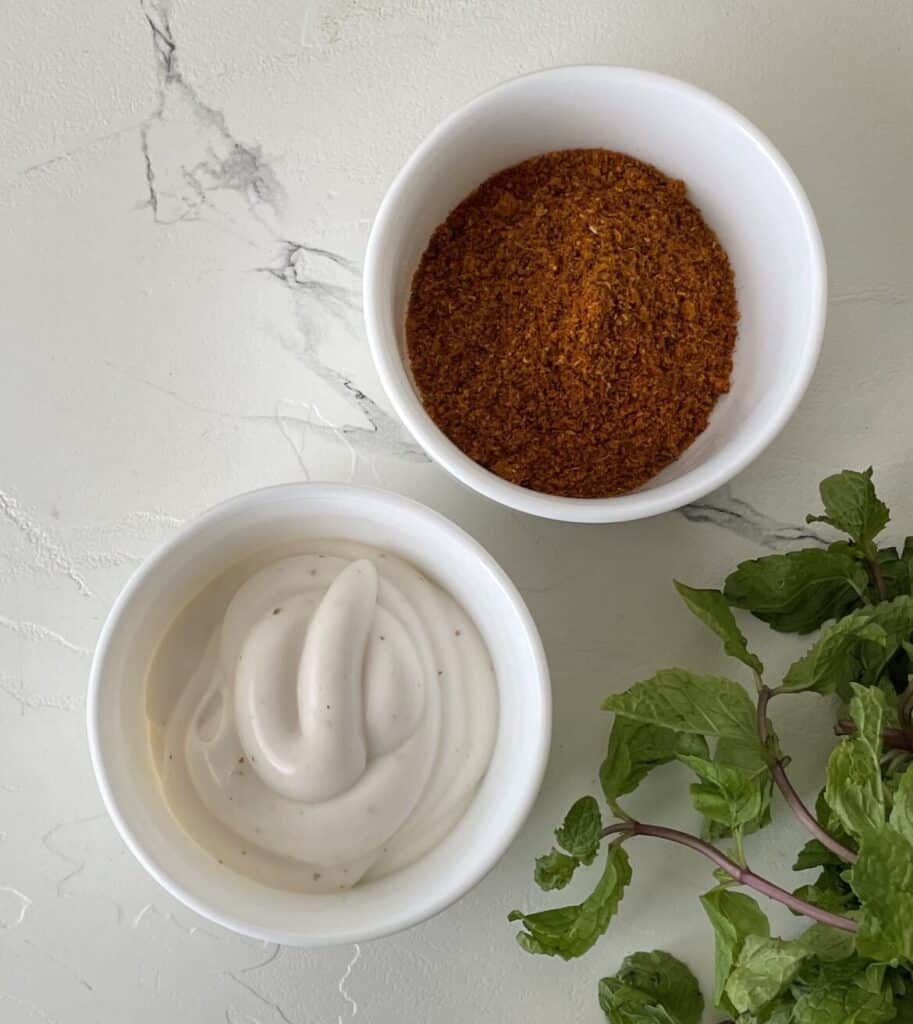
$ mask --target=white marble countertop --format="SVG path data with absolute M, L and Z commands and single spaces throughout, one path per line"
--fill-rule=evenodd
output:
M 568 802 L 594 785 L 607 725 L 595 710 L 603 694 L 666 664 L 722 665 L 710 643 L 678 604 L 669 579 L 716 585 L 735 560 L 791 543 L 825 473 L 875 463 L 880 487 L 902 529 L 913 517 L 910 438 L 913 433 L 913 205 L 911 201 L 913 10 L 905 0 L 737 0 L 536 0 L 204 0 L 64 3 L 5 0 L 0 7 L 0 309 L 3 323 L 0 428 L 0 1016 L 4 1024 L 291 1024 L 599 1021 L 594 982 L 632 949 L 664 946 L 708 978 L 712 940 L 695 901 L 708 873 L 688 852 L 638 848 L 633 886 L 617 925 L 589 956 L 571 965 L 531 958 L 518 949 L 504 915 L 512 906 L 533 906 L 532 863 Z M 87 759 L 83 710 L 90 651 L 113 598 L 139 560 L 190 516 L 222 498 L 263 484 L 311 478 L 373 482 L 417 496 L 470 530 L 502 562 L 526 595 L 551 657 L 556 702 L 554 747 L 542 798 L 522 835 L 496 870 L 455 908 L 404 935 L 362 946 L 315 952 L 265 946 L 211 926 L 169 898 L 135 863 L 104 814 Z M 538 521 L 506 511 L 461 489 L 426 461 L 389 411 L 366 354 L 359 299 L 359 268 L 371 218 L 386 185 L 416 143 L 443 115 L 481 89 L 522 71 L 573 61 L 634 64 L 684 77 L 716 92 L 757 122 L 784 152 L 808 191 L 826 241 L 831 297 L 823 355 L 809 393 L 789 426 L 763 457 L 728 488 L 690 510 L 643 523 L 591 528 Z M 810 702 L 806 720 L 780 725 L 807 788 L 827 737 Z M 780 872 L 800 837 L 787 826 L 755 841 L 752 857 Z M 645 792 L 654 816 L 686 821 L 667 788 Z M 764 651 L 793 649 L 758 631 Z

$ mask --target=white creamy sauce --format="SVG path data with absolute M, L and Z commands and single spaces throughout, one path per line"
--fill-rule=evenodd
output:
M 237 569 L 211 584 L 179 615 L 160 646 L 148 678 L 147 703 L 153 747 L 166 800 L 185 830 L 217 860 L 270 885 L 302 891 L 327 892 L 386 875 L 411 863 L 438 843 L 464 814 L 490 761 L 497 723 L 496 683 L 490 657 L 477 628 L 451 597 L 402 560 L 378 550 L 346 542 L 318 542 L 287 555 Z

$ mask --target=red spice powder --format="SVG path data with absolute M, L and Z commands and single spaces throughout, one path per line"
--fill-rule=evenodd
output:
M 604 497 L 636 489 L 677 458 L 706 427 L 715 402 L 729 387 L 738 318 L 733 275 L 726 252 L 687 196 L 685 184 L 630 156 L 598 148 L 545 153 L 494 175 L 456 207 L 434 233 L 414 276 L 406 321 L 406 341 L 411 371 L 426 410 L 446 435 L 471 458 L 507 480 L 541 492 L 576 497 Z

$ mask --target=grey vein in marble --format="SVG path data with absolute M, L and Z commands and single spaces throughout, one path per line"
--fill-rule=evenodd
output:
M 58 632 L 50 628 L 34 622 L 14 620 L 0 613 L 0 628 L 16 633 L 19 637 L 32 642 L 50 642 L 78 655 L 87 656 L 91 654 L 90 650 L 69 640 Z
M 328 343 L 325 322 L 327 315 L 344 327 L 350 340 L 360 348 L 363 344 L 358 266 L 344 257 L 324 249 L 283 240 L 275 264 L 258 268 L 292 291 L 301 339 L 281 339 L 282 347 L 349 404 L 354 404 L 369 427 L 346 424 L 336 427 L 313 423 L 315 431 L 329 430 L 349 440 L 357 452 L 366 456 L 391 455 L 407 461 L 426 462 L 428 457 L 411 439 L 398 421 L 384 410 L 344 372 L 329 365 L 328 359 L 337 353 L 320 351 Z
M 83 710 L 86 702 L 82 696 L 65 695 L 57 697 L 47 696 L 43 694 L 27 691 L 21 681 L 15 682 L 6 678 L 0 677 L 0 693 L 4 694 L 19 705 L 21 716 L 30 710 L 50 710 L 70 712 Z
M 848 304 L 872 303 L 893 306 L 905 305 L 913 302 L 913 296 L 908 292 L 885 286 L 871 286 L 832 295 L 829 300 L 833 305 Z
M 35 552 L 34 565 L 45 571 L 62 574 L 70 579 L 84 596 L 92 596 L 92 592 L 86 580 L 63 547 L 56 541 L 38 521 L 36 516 L 27 509 L 11 494 L 0 490 L 0 513 L 20 531 Z
M 167 224 L 196 219 L 219 192 L 232 192 L 240 195 L 253 213 L 261 204 L 275 213 L 285 196 L 279 182 L 257 146 L 243 144 L 232 134 L 222 113 L 206 104 L 185 78 L 180 66 L 178 50 L 170 19 L 170 3 L 165 0 L 141 0 L 142 11 L 150 28 L 159 76 L 159 102 L 157 108 L 141 127 L 141 141 L 150 206 L 156 221 Z
M 361 947 L 357 942 L 354 946 L 354 952 L 352 958 L 347 965 L 345 971 L 338 984 L 338 991 L 351 1011 L 350 1016 L 355 1017 L 358 1013 L 358 1005 L 347 989 L 347 983 L 351 975 L 353 969 L 361 957 Z M 338 1024 L 342 1024 L 343 1019 L 341 1014 L 338 1019 Z
M 155 220 L 163 224 L 197 220 L 214 204 L 221 223 L 234 225 L 238 212 L 218 198 L 233 194 L 241 197 L 260 228 L 276 235 L 272 224 L 263 225 L 262 208 L 267 208 L 275 220 L 284 199 L 284 192 L 258 146 L 241 144 L 229 130 L 224 114 L 205 104 L 182 72 L 167 0 L 142 0 L 142 9 L 151 31 L 159 78 L 159 106 L 140 128 L 149 204 Z M 368 422 L 367 428 L 354 424 L 333 425 L 317 410 L 317 422 L 310 423 L 309 430 L 349 443 L 359 456 L 393 455 L 408 461 L 428 461 L 421 449 L 413 443 L 397 420 L 384 411 L 348 374 L 330 366 L 317 351 L 326 339 L 326 319 L 342 325 L 347 335 L 362 345 L 359 266 L 330 250 L 280 240 L 280 258 L 275 266 L 257 268 L 280 281 L 293 292 L 302 341 L 282 345 Z M 307 472 L 301 454 L 278 417 L 271 418 L 291 445 L 303 470 Z
M 773 518 L 733 495 L 730 485 L 726 485 L 709 496 L 681 509 L 681 514 L 689 521 L 695 523 L 707 523 L 730 531 L 771 551 L 787 551 L 795 547 L 812 545 L 825 546 L 829 543 L 818 531 L 808 526 L 790 524 Z
M 0 929 L 9 930 L 18 927 L 24 920 L 29 908 L 32 904 L 32 900 L 18 889 L 7 885 L 0 885 Z
M 56 956 L 29 938 L 24 938 L 23 943 L 35 950 L 48 962 L 64 971 L 85 989 L 90 992 L 95 992 L 94 986 L 70 964 Z
M 234 981 L 258 1000 L 259 1002 L 273 1010 L 278 1017 L 286 1024 L 313 1024 L 309 1019 L 305 1020 L 301 1019 L 297 1020 L 291 1018 L 277 1001 L 268 998 L 248 983 L 237 977 L 237 972 L 227 974 Z

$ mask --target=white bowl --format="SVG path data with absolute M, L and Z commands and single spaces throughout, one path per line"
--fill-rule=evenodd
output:
M 610 522 L 642 518 L 680 507 L 721 486 L 756 458 L 785 424 L 804 393 L 818 357 L 825 318 L 826 268 L 820 236 L 807 197 L 783 158 L 759 130 L 727 104 L 690 84 L 636 69 L 605 66 L 577 66 L 546 70 L 511 80 L 478 97 L 440 124 L 412 155 L 387 192 L 375 220 L 367 250 L 364 277 L 364 308 L 369 341 L 380 379 L 398 415 L 425 451 L 465 485 L 507 506 L 544 517 L 577 522 Z M 404 356 L 404 320 L 412 276 L 434 229 L 462 199 L 495 172 L 544 151 L 579 147 L 603 147 L 631 154 L 686 182 L 690 195 L 727 250 L 734 270 L 741 316 L 731 391 L 718 402 L 706 431 L 676 461 L 636 492 L 604 499 L 580 499 L 546 495 L 509 483 L 469 459 L 444 435 L 425 412 L 411 380 Z
M 195 911 L 228 928 L 274 943 L 313 946 L 361 941 L 400 930 L 438 913 L 477 883 L 505 852 L 531 809 L 543 776 L 550 740 L 550 694 L 547 664 L 535 624 L 515 587 L 489 554 L 463 530 L 422 505 L 393 494 L 347 485 L 304 483 L 259 490 L 228 500 L 189 524 L 138 569 L 116 601 L 101 634 L 93 662 L 88 697 L 88 731 L 93 764 L 107 809 L 129 848 L 158 882 Z M 307 895 L 270 888 L 216 864 L 184 831 L 165 806 L 149 747 L 145 709 L 145 677 L 156 647 L 173 618 L 203 586 L 230 565 L 259 550 L 292 541 L 318 537 L 356 540 L 396 552 L 434 579 L 460 603 L 479 627 L 491 654 L 497 675 L 500 715 L 492 762 L 469 809 L 452 832 L 425 857 L 399 872 L 337 895 Z

